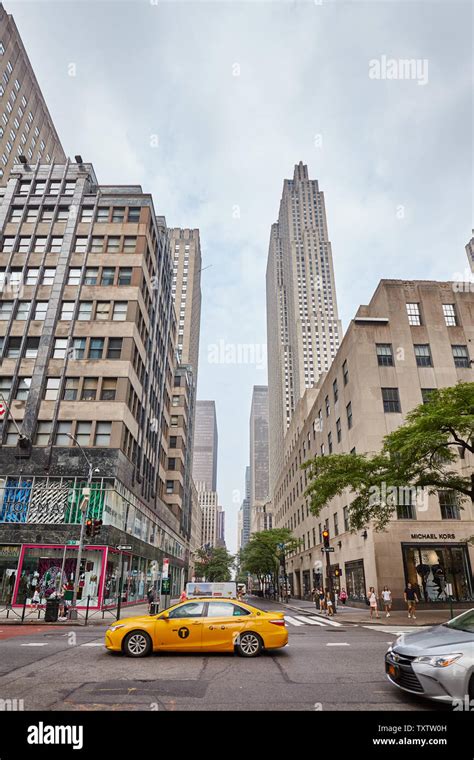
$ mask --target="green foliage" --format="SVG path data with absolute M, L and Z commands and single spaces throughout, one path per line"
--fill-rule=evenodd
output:
M 350 528 L 356 531 L 372 521 L 376 530 L 384 530 L 393 515 L 397 502 L 386 496 L 396 489 L 405 489 L 409 487 L 424 488 L 430 493 L 439 490 L 450 490 L 460 507 L 466 497 L 474 501 L 474 473 L 469 468 L 457 469 L 452 466 L 465 459 L 466 453 L 474 454 L 474 383 L 459 383 L 457 386 L 432 391 L 428 402 L 417 407 L 407 414 L 405 423 L 384 438 L 382 451 L 377 454 L 337 454 L 315 458 L 305 463 L 311 481 L 305 493 L 311 497 L 311 510 L 315 515 L 334 497 L 348 490 L 352 492 L 350 510 Z
M 204 578 L 209 582 L 225 582 L 231 580 L 231 571 L 235 563 L 235 557 L 222 547 L 210 547 L 206 549 L 202 548 L 196 551 L 196 556 L 195 571 L 197 576 Z
M 295 538 L 290 530 L 283 528 L 263 531 L 251 535 L 249 542 L 241 552 L 242 570 L 256 575 L 260 577 L 266 575 L 274 575 L 278 570 L 282 553 L 286 552 L 295 551 L 299 546 L 299 540 Z

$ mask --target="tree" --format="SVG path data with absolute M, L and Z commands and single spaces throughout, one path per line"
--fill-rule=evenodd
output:
M 195 571 L 197 576 L 201 577 L 205 577 L 206 581 L 213 582 L 223 582 L 231 580 L 231 571 L 235 562 L 235 557 L 222 547 L 203 547 L 196 551 Z
M 252 534 L 247 545 L 241 552 L 242 570 L 257 576 L 262 587 L 266 579 L 270 576 L 275 590 L 278 586 L 278 578 L 280 563 L 286 552 L 296 551 L 300 543 L 299 539 L 295 538 L 289 529 L 283 528 L 263 531 Z
M 404 424 L 384 438 L 381 452 L 376 454 L 337 454 L 313 459 L 303 465 L 309 472 L 311 482 L 305 493 L 311 497 L 311 510 L 316 515 L 329 500 L 349 489 L 355 494 L 349 510 L 351 529 L 360 529 L 372 520 L 376 530 L 384 530 L 393 515 L 401 496 L 414 489 L 422 489 L 430 494 L 443 489 L 450 492 L 459 508 L 467 497 L 474 502 L 474 473 L 471 468 L 468 473 L 452 466 L 465 460 L 466 454 L 474 454 L 474 383 L 460 383 L 455 386 L 431 391 L 427 403 L 418 406 L 408 413 Z

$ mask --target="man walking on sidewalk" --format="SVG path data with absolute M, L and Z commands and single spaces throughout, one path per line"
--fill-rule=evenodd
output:
M 416 604 L 419 602 L 418 597 L 410 582 L 408 582 L 407 586 L 404 593 L 405 602 L 407 603 L 408 607 L 408 618 L 416 619 L 415 610 L 416 612 Z

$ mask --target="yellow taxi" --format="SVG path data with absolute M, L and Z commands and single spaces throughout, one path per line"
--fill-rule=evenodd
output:
M 231 652 L 235 650 L 243 657 L 255 657 L 265 649 L 275 649 L 283 647 L 288 643 L 288 635 L 283 612 L 266 612 L 238 600 L 206 597 L 186 601 L 172 606 L 157 615 L 148 615 L 126 618 L 111 625 L 106 632 L 105 645 L 108 650 L 123 653 L 131 657 L 143 657 L 155 651 L 214 652 Z

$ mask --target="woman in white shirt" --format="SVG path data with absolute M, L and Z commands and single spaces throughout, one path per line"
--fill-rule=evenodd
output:
M 382 592 L 382 598 L 384 610 L 387 618 L 390 617 L 390 614 L 392 602 L 392 594 L 390 589 L 385 585 Z
M 367 596 L 370 607 L 370 617 L 372 620 L 374 611 L 376 614 L 376 618 L 379 618 L 380 616 L 378 612 L 377 594 L 376 593 L 374 587 L 370 587 L 369 592 Z

